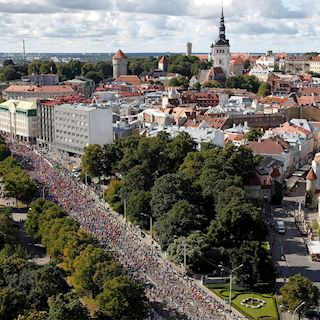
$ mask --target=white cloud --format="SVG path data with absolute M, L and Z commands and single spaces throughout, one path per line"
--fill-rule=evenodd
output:
M 27 51 L 40 52 L 112 52 L 120 47 L 127 52 L 184 51 L 186 40 L 191 41 L 195 52 L 207 52 L 211 42 L 217 37 L 221 4 L 221 0 L 94 0 L 0 0 L 0 43 L 3 52 L 21 51 L 21 39 L 27 39 Z M 319 50 L 315 45 L 319 31 L 318 21 L 320 13 L 320 2 L 315 0 L 224 0 L 224 8 L 227 32 L 233 51 L 243 51 L 260 52 L 268 48 L 276 50 L 280 47 L 284 50 L 296 52 L 300 51 Z

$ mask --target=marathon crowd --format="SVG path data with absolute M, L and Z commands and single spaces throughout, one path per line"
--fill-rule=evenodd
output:
M 50 198 L 61 206 L 74 218 L 79 222 L 81 226 L 94 236 L 106 250 L 112 253 L 129 272 L 133 278 L 145 284 L 146 294 L 150 302 L 150 319 L 163 319 L 163 309 L 175 319 L 225 319 L 224 307 L 190 278 L 182 274 L 170 263 L 164 259 L 141 235 L 141 230 L 129 224 L 125 223 L 121 216 L 105 207 L 104 203 L 99 200 L 90 187 L 76 181 L 65 171 L 56 169 L 54 163 L 50 162 L 33 147 L 17 141 L 7 141 L 14 157 L 29 173 L 32 179 L 38 183 L 40 190 L 45 188 Z M 154 306 L 162 305 L 161 309 Z

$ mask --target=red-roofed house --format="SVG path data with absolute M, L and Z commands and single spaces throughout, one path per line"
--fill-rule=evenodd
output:
M 141 85 L 141 81 L 139 77 L 135 75 L 121 75 L 115 79 L 114 82 L 117 83 L 126 83 L 132 85 Z
M 254 154 L 264 156 L 268 156 L 273 158 L 284 163 L 284 172 L 291 172 L 293 169 L 292 156 L 290 150 L 290 145 L 279 139 L 278 138 L 274 139 L 269 138 L 264 140 L 254 141 L 248 143 L 247 147 L 252 150 Z
M 244 63 L 240 56 L 235 57 L 237 58 L 231 60 L 230 63 L 229 70 L 230 68 L 230 73 L 236 76 L 238 76 L 243 75 L 244 71 Z
M 13 99 L 16 100 L 28 100 L 43 99 L 47 99 L 54 98 L 62 96 L 69 96 L 76 95 L 75 91 L 71 86 L 67 85 L 42 86 L 19 85 L 11 85 L 2 92 L 4 99 L 9 100 Z

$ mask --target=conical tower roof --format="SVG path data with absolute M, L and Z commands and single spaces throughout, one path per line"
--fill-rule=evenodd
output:
M 311 168 L 308 173 L 307 178 L 306 176 L 307 180 L 308 180 L 312 181 L 317 179 L 317 176 L 313 169 Z
M 128 57 L 123 53 L 121 49 L 119 49 L 115 54 L 113 57 L 113 59 L 128 59 Z

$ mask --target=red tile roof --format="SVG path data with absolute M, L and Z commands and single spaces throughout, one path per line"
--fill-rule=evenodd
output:
M 248 147 L 249 148 L 256 154 L 259 154 L 280 155 L 284 152 L 284 148 L 278 143 L 277 142 L 270 139 L 266 139 L 261 141 L 257 141 L 249 142 Z
M 274 168 L 271 174 L 272 179 L 273 178 L 276 178 L 281 176 L 280 172 L 278 168 Z
M 159 63 L 164 63 L 162 64 L 167 63 L 168 63 L 168 58 L 166 56 L 162 56 L 159 61 Z
M 234 64 L 237 65 L 242 65 L 243 63 L 243 62 L 240 56 L 237 56 L 233 61 Z
M 313 56 L 312 61 L 319 62 L 320 62 L 320 55 L 314 57 Z
M 141 81 L 139 77 L 135 75 L 121 75 L 113 82 L 123 82 L 128 83 L 134 85 L 140 85 L 141 83 Z
M 128 59 L 128 57 L 122 52 L 123 51 L 119 49 L 112 58 L 113 59 Z
M 310 181 L 317 180 L 317 176 L 313 169 L 311 168 L 308 173 L 307 178 L 306 176 L 307 180 L 312 180 Z
M 21 93 L 21 92 L 25 93 L 29 92 L 44 93 L 71 93 L 69 94 L 75 93 L 75 91 L 71 86 L 65 85 L 42 86 L 40 86 L 20 85 L 11 85 L 2 92 L 11 93 L 15 93 L 13 92 Z

